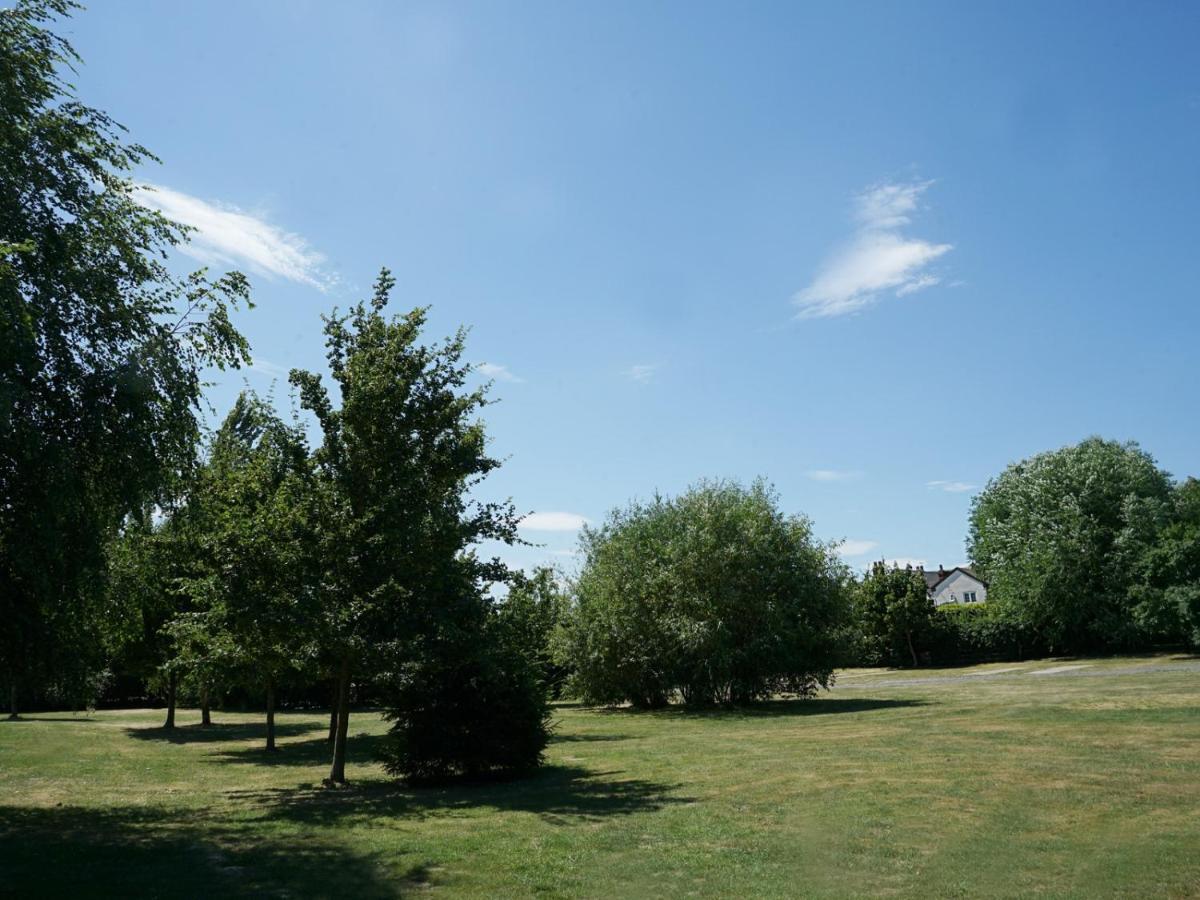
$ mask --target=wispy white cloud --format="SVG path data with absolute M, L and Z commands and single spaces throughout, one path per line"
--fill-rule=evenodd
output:
M 861 477 L 862 473 L 858 471 L 848 470 L 820 469 L 813 469 L 806 472 L 806 476 L 811 480 L 821 482 L 835 482 L 853 480 Z
M 862 556 L 869 552 L 878 546 L 877 541 L 865 540 L 846 539 L 842 541 L 837 550 L 838 554 L 844 557 L 849 558 Z
M 931 489 L 935 489 L 953 493 L 960 493 L 969 491 L 974 489 L 976 485 L 960 481 L 940 480 L 934 480 L 926 483 L 926 486 Z
M 300 235 L 286 231 L 256 216 L 230 205 L 212 203 L 160 185 L 144 184 L 135 187 L 135 196 L 139 203 L 193 229 L 190 240 L 178 249 L 205 264 L 246 268 L 269 278 L 278 277 L 326 291 L 336 283 L 336 278 L 325 269 L 325 258 Z
M 931 242 L 907 236 L 902 232 L 918 209 L 921 195 L 933 182 L 919 182 L 880 184 L 866 190 L 856 198 L 857 232 L 845 247 L 827 260 L 811 283 L 792 297 L 799 318 L 826 318 L 856 312 L 876 302 L 883 292 L 892 291 L 897 296 L 904 296 L 940 283 L 940 277 L 928 271 L 929 265 L 952 249 L 952 244 Z
M 545 512 L 534 512 L 524 517 L 519 524 L 519 529 L 533 531 L 562 532 L 576 531 L 587 524 L 589 520 L 583 516 L 575 513 L 556 511 L 547 511 Z
M 286 380 L 290 372 L 289 368 L 258 356 L 254 356 L 249 366 L 250 370 L 274 379 L 282 379 Z
M 631 366 L 625 371 L 625 375 L 629 378 L 640 383 L 648 383 L 652 381 L 659 367 L 658 364 L 636 364 Z
M 488 362 L 484 362 L 479 364 L 475 367 L 477 371 L 492 379 L 515 383 L 523 383 L 524 379 L 512 373 L 507 366 Z

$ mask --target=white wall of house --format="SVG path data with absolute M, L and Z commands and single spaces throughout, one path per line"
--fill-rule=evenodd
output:
M 961 571 L 955 571 L 939 584 L 934 593 L 934 602 L 936 606 L 952 603 L 978 603 L 986 600 L 987 589 L 980 581 Z

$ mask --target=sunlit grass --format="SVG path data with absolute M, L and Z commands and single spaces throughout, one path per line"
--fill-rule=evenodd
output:
M 159 732 L 160 711 L 101 712 L 89 717 L 58 714 L 0 726 L 0 892 L 19 896 L 156 894 L 162 896 L 394 896 L 416 891 L 475 896 L 920 896 L 1185 897 L 1200 892 L 1200 674 L 1194 660 L 1132 658 L 1028 663 L 916 672 L 846 672 L 835 691 L 813 701 L 782 701 L 743 711 L 633 713 L 562 707 L 547 769 L 532 778 L 505 783 L 409 791 L 390 784 L 369 756 L 385 724 L 371 714 L 353 716 L 349 791 L 319 790 L 327 766 L 324 715 L 281 715 L 281 754 L 263 753 L 261 717 L 218 713 L 216 729 L 202 731 L 196 714 L 184 710 L 173 740 Z M 1071 664 L 1087 664 L 1086 674 L 1029 674 Z M 1150 664 L 1168 671 L 1109 674 Z

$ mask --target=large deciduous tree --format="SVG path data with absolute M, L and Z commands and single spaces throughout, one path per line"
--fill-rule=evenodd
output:
M 395 280 L 383 269 L 370 302 L 356 304 L 347 315 L 328 317 L 325 326 L 328 365 L 340 392 L 338 408 L 316 374 L 292 371 L 304 407 L 316 414 L 325 439 L 316 456 L 320 485 L 322 647 L 324 657 L 333 661 L 340 688 L 330 782 L 344 783 L 351 680 L 374 676 L 401 733 L 394 771 L 415 771 L 409 756 L 420 748 L 402 740 L 413 702 L 422 702 L 422 694 L 409 689 L 435 669 L 452 672 L 462 650 L 487 639 L 485 585 L 508 577 L 500 560 L 481 558 L 471 549 L 482 540 L 516 542 L 516 518 L 511 504 L 471 502 L 469 492 L 500 463 L 487 454 L 485 431 L 477 415 L 486 402 L 485 389 L 466 389 L 471 367 L 462 361 L 464 332 L 434 346 L 420 343 L 427 313 L 421 308 L 393 318 L 384 313 Z M 486 736 L 474 730 L 472 739 L 485 743 L 468 748 L 476 771 L 487 752 Z
M 1185 640 L 1194 647 L 1200 647 L 1200 480 L 1190 477 L 1173 489 L 1167 522 L 1147 549 L 1141 563 L 1141 578 L 1133 595 L 1139 602 L 1133 610 L 1140 624 L 1154 637 L 1170 641 Z
M 107 538 L 128 512 L 143 508 L 173 473 L 190 464 L 198 437 L 197 411 L 203 366 L 235 364 L 248 359 L 248 346 L 229 321 L 230 307 L 247 298 L 245 278 L 233 273 L 211 284 L 201 272 L 181 279 L 171 276 L 162 255 L 187 235 L 166 218 L 139 205 L 131 172 L 154 158 L 141 146 L 124 142 L 121 127 L 104 113 L 80 103 L 61 73 L 79 61 L 69 44 L 48 29 L 53 19 L 70 11 L 67 0 L 24 0 L 0 13 L 0 678 L 9 681 L 15 715 L 18 684 L 32 684 L 42 674 L 95 659 L 99 577 Z
M 601 703 L 629 701 L 640 707 L 664 706 L 676 692 L 689 704 L 752 701 L 782 690 L 807 695 L 830 681 L 837 649 L 836 630 L 845 618 L 844 585 L 846 574 L 832 547 L 815 540 L 809 520 L 781 513 L 775 493 L 762 481 L 748 488 L 729 482 L 704 482 L 674 500 L 660 497 L 613 512 L 601 527 L 585 529 L 580 540 L 585 562 L 573 586 L 573 610 L 564 656 L 575 668 L 571 686 L 586 701 Z
M 1029 626 L 1056 651 L 1078 651 L 1136 646 L 1146 636 L 1135 615 L 1141 561 L 1170 514 L 1171 480 L 1136 443 L 1121 443 L 1094 438 L 1013 464 L 992 480 L 972 503 L 968 552 L 975 566 L 989 584 L 989 602 Z

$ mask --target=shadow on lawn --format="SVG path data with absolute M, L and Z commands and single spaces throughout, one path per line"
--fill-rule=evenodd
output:
M 587 733 L 572 733 L 566 734 L 555 732 L 550 736 L 550 743 L 603 742 L 616 742 L 638 739 L 627 735 L 622 735 Z
M 206 820 L 204 812 L 177 812 L 145 807 L 92 808 L 72 807 L 40 808 L 0 806 L 0 845 L 4 862 L 0 894 L 17 897 L 101 896 L 242 897 L 283 896 L 346 896 L 376 898 L 400 896 L 426 886 L 432 862 L 389 867 L 381 858 L 352 853 L 343 846 L 313 833 L 275 837 L 251 823 L 242 828 Z M 403 858 L 404 847 L 393 849 L 388 856 Z
M 434 787 L 411 788 L 397 782 L 376 780 L 359 782 L 337 790 L 308 787 L 230 791 L 229 797 L 265 811 L 266 819 L 280 819 L 307 824 L 335 824 L 347 819 L 420 819 L 444 813 L 480 808 L 533 813 L 554 824 L 564 824 L 570 820 L 606 818 L 610 816 L 659 811 L 667 806 L 694 802 L 671 793 L 675 786 L 636 779 L 621 779 L 619 771 L 594 772 L 578 766 L 547 766 L 526 777 L 487 782 L 463 782 Z
M 208 726 L 196 724 L 181 726 L 168 730 L 158 726 L 146 727 L 128 727 L 124 730 L 130 737 L 141 740 L 166 742 L 175 744 L 204 743 L 256 739 L 266 742 L 266 723 L 261 722 L 229 724 L 218 723 Z M 282 738 L 310 733 L 318 728 L 312 724 L 276 722 L 276 738 Z
M 250 746 L 227 750 L 216 755 L 222 761 L 269 766 L 299 766 L 330 765 L 333 749 L 325 736 L 304 741 L 293 741 L 278 744 L 278 752 L 268 754 L 262 746 Z M 385 736 L 362 733 L 347 738 L 347 760 L 375 760 L 379 754 L 379 748 Z M 254 735 L 265 739 L 265 729 Z M 300 733 L 310 733 L 313 729 L 300 729 Z M 277 724 L 277 736 L 283 737 Z
M 799 698 L 764 701 L 742 706 L 723 706 L 692 708 L 681 705 L 673 705 L 665 708 L 649 710 L 626 707 L 597 708 L 593 711 L 603 714 L 643 716 L 694 718 L 755 718 L 797 716 L 809 716 L 867 712 L 876 710 L 928 706 L 931 701 L 920 699 L 867 698 L 835 698 L 823 696 L 816 698 L 805 699 Z

